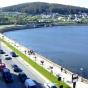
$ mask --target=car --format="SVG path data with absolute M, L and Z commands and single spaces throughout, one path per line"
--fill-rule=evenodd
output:
M 5 56 L 8 56 L 8 54 L 5 54 Z
M 25 83 L 25 88 L 38 88 L 37 85 L 32 79 L 28 78 L 27 80 L 26 78 L 24 85 Z
M 20 81 L 24 83 L 27 78 L 27 75 L 25 73 L 21 72 L 18 74 L 20 80 L 22 80 Z
M 12 82 L 13 80 L 12 74 L 11 74 L 9 69 L 8 68 L 4 68 L 2 71 L 2 77 L 4 78 L 5 82 Z
M 15 64 L 13 64 L 12 67 L 15 73 L 16 72 L 22 72 L 22 69 L 20 68 Z
M 5 54 L 5 53 L 1 48 L 0 50 L 0 54 Z
M 0 71 L 2 71 L 5 67 L 6 69 L 6 65 L 4 63 L 0 63 Z
M 10 52 L 11 56 L 13 57 L 17 57 L 18 55 L 17 56 L 15 52 Z
M 6 59 L 4 60 L 11 60 L 12 58 L 8 56 L 4 58 Z
M 2 59 L 0 57 L 0 65 L 2 63 Z
M 57 88 L 55 84 L 53 83 L 44 83 L 44 88 Z

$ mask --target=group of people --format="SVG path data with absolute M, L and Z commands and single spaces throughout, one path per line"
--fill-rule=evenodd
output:
M 32 50 L 25 50 L 25 52 L 24 50 L 25 54 L 31 55 L 35 55 L 35 52 Z

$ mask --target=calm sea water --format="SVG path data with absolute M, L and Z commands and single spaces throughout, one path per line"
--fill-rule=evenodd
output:
M 86 78 L 88 78 L 88 26 L 58 26 L 60 27 L 41 28 L 33 29 L 21 30 L 17 31 L 7 32 L 4 34 L 6 35 L 10 38 L 13 39 L 21 44 L 22 44 L 27 47 L 30 48 L 46 57 L 47 57 L 52 61 L 60 65 L 61 65 L 70 70 L 73 72 L 77 73 L 85 77 Z M 82 73 L 80 70 L 80 68 L 83 68 L 84 69 Z

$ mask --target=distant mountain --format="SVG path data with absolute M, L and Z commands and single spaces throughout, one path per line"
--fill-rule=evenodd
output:
M 88 9 L 86 8 L 72 6 L 59 4 L 53 4 L 41 2 L 34 2 L 30 3 L 26 3 L 12 6 L 10 6 L 2 8 L 2 11 L 12 12 L 16 11 L 14 12 L 21 12 L 31 14 L 35 14 L 33 15 L 40 14 L 48 14 L 52 13 L 67 14 L 75 14 L 84 13 L 88 13 Z

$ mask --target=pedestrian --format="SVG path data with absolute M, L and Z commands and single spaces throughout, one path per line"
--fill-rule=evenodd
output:
M 61 67 L 61 73 L 63 71 L 63 67 Z
M 67 70 L 65 69 L 64 70 L 64 71 L 67 75 Z
M 66 78 L 63 78 L 63 83 L 65 79 Z
M 30 50 L 30 54 L 33 54 L 33 50 Z
M 26 55 L 26 50 L 24 51 L 25 53 Z
M 28 55 L 30 55 L 30 51 L 28 49 Z
M 34 56 L 36 62 L 36 58 L 38 57 Z

